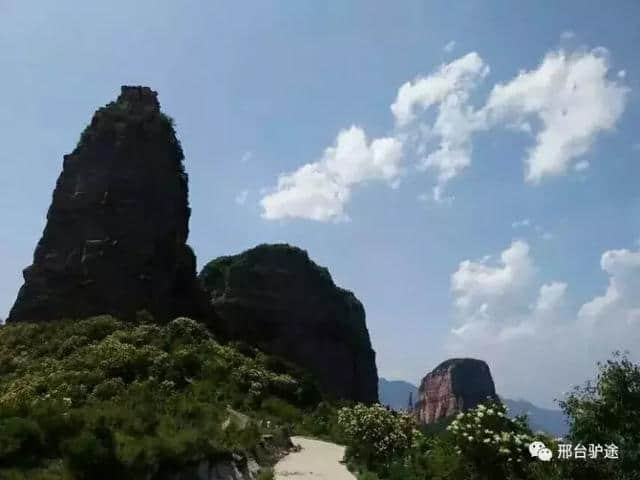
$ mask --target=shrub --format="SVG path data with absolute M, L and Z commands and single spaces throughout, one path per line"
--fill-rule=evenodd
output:
M 256 479 L 257 480 L 274 480 L 275 478 L 274 472 L 272 468 L 269 468 L 265 469 L 261 469 Z
M 316 408 L 311 412 L 304 416 L 301 426 L 304 433 L 321 438 L 334 441 L 340 443 L 346 443 L 343 432 L 338 422 L 337 410 L 335 406 L 327 402 L 320 402 Z
M 120 473 L 121 468 L 115 457 L 114 445 L 110 430 L 102 426 L 95 431 L 83 431 L 76 437 L 66 442 L 64 446 L 66 461 L 71 472 L 80 480 L 89 480 L 112 479 L 117 477 Z
M 349 455 L 353 457 L 369 468 L 378 464 L 385 464 L 396 458 L 401 457 L 412 445 L 414 437 L 417 433 L 413 419 L 409 416 L 389 410 L 378 404 L 368 406 L 358 404 L 352 408 L 346 407 L 341 408 L 338 413 L 338 423 L 342 430 L 348 443 Z
M 559 403 L 570 419 L 570 428 L 569 439 L 574 445 L 590 443 L 605 445 L 615 444 L 619 449 L 619 460 L 612 460 L 591 461 L 581 469 L 580 475 L 584 478 L 611 479 L 620 480 L 637 479 L 640 471 L 640 452 L 637 447 L 640 443 L 640 365 L 632 363 L 625 354 L 614 352 L 613 358 L 604 363 L 598 363 L 598 373 L 594 384 L 589 382 L 583 386 L 579 386 L 564 400 Z
M 92 341 L 97 341 L 101 340 L 117 330 L 123 327 L 123 324 L 118 320 L 110 315 L 101 315 L 79 321 L 73 326 L 72 330 L 76 330 L 79 334 L 87 337 Z
M 272 418 L 278 419 L 288 424 L 293 425 L 299 423 L 302 419 L 303 416 L 301 411 L 287 402 L 277 397 L 270 396 L 263 401 L 262 402 L 261 408 L 266 414 Z
M 247 356 L 231 347 L 218 344 L 203 326 L 189 319 L 179 318 L 163 326 L 136 322 L 123 323 L 110 316 L 104 315 L 80 321 L 65 320 L 47 324 L 21 324 L 0 326 L 0 359 L 10 359 L 10 365 L 0 370 L 0 478 L 48 480 L 52 478 L 119 478 L 123 479 L 153 478 L 160 472 L 169 476 L 205 459 L 213 460 L 236 453 L 253 456 L 270 463 L 285 446 L 285 432 L 303 422 L 307 415 L 302 407 L 300 390 L 309 389 L 313 382 L 298 379 L 299 372 L 285 363 L 268 361 L 269 357 L 254 350 Z M 255 420 L 246 428 L 222 428 L 228 405 L 233 405 Z M 269 418 L 272 424 L 273 445 L 265 446 L 258 420 Z
M 204 325 L 191 319 L 183 317 L 179 317 L 170 322 L 167 327 L 168 339 L 171 342 L 182 342 L 190 344 L 197 343 L 203 341 L 209 340 L 211 336 Z
M 63 341 L 59 348 L 58 347 L 57 356 L 59 358 L 63 358 L 79 348 L 89 343 L 90 342 L 89 338 L 83 335 L 72 335 L 72 336 Z
M 456 453 L 460 454 L 464 460 L 468 462 L 474 471 L 489 478 L 506 478 L 511 474 L 522 476 L 527 469 L 531 457 L 527 446 L 536 439 L 527 425 L 526 418 L 520 416 L 514 419 L 508 418 L 506 407 L 498 402 L 490 401 L 485 404 L 480 404 L 476 408 L 463 413 L 459 413 L 447 429 L 452 435 Z M 546 443 L 549 447 L 549 439 L 541 439 Z
M 111 399 L 121 393 L 125 389 L 125 385 L 121 378 L 113 378 L 105 381 L 95 386 L 92 394 L 94 398 L 101 400 L 107 400 Z
M 44 449 L 44 435 L 38 424 L 34 420 L 14 417 L 8 418 L 0 418 L 0 465 L 10 465 L 16 463 L 27 463 L 34 460 Z
M 473 478 L 473 472 L 469 463 L 456 452 L 454 440 L 448 435 L 440 435 L 434 438 L 434 440 L 426 454 L 420 455 L 420 459 L 426 461 L 426 470 L 428 473 L 422 477 L 432 480 L 468 480 Z

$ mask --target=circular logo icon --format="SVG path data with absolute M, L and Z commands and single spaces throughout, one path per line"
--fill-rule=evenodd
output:
M 539 441 L 533 441 L 529 446 L 529 451 L 532 457 L 538 457 L 541 450 L 546 448 L 545 444 Z

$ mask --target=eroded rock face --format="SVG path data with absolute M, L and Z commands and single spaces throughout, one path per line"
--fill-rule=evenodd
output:
M 336 286 L 327 269 L 316 265 L 303 250 L 287 245 L 261 245 L 235 256 L 222 257 L 210 262 L 200 274 L 200 279 L 208 292 L 211 303 L 219 319 L 216 324 L 218 335 L 225 339 L 243 341 L 264 351 L 284 358 L 310 371 L 317 379 L 325 392 L 335 397 L 365 402 L 377 402 L 377 373 L 375 358 L 365 321 L 365 313 L 362 304 L 352 293 Z
M 197 314 L 197 289 L 195 256 L 187 244 L 189 216 L 187 176 L 184 171 L 182 150 L 169 118 L 161 113 L 156 93 L 147 87 L 123 87 L 118 99 L 97 111 L 73 152 L 64 157 L 63 169 L 57 182 L 43 235 L 35 250 L 33 264 L 24 270 L 24 283 L 7 321 L 47 321 L 64 317 L 79 318 L 107 312 L 126 319 L 145 309 L 158 319 Z
M 439 420 L 476 407 L 479 404 L 485 402 L 488 398 L 499 401 L 489 367 L 484 361 L 470 358 L 462 358 L 458 359 L 450 359 L 442 363 L 423 378 L 418 391 L 418 401 L 414 408 L 414 412 L 419 421 L 424 424 L 431 424 Z

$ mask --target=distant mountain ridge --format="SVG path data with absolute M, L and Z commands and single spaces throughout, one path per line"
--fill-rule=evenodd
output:
M 409 396 L 411 395 L 414 402 L 417 400 L 418 390 L 417 386 L 405 381 L 399 380 L 388 380 L 384 378 L 379 378 L 378 389 L 380 403 L 395 410 L 406 410 L 409 402 Z
M 567 435 L 569 426 L 567 417 L 561 410 L 549 409 L 538 407 L 527 401 L 522 399 L 514 400 L 500 397 L 504 404 L 508 407 L 510 416 L 514 416 L 526 414 L 528 416 L 530 427 L 535 431 L 541 430 L 552 435 L 561 437 Z
M 508 407 L 510 416 L 527 414 L 530 426 L 534 431 L 540 430 L 555 436 L 564 436 L 568 431 L 568 423 L 566 417 L 562 411 L 553 409 L 547 409 L 536 406 L 525 400 L 513 400 L 502 397 L 500 397 L 504 404 Z M 418 388 L 409 382 L 398 380 L 388 380 L 382 377 L 379 379 L 378 390 L 381 405 L 386 405 L 395 410 L 406 410 L 408 406 L 409 397 L 411 393 L 414 402 L 417 400 Z

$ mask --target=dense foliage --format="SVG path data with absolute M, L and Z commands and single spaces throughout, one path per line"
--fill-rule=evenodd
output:
M 253 457 L 267 467 L 286 443 L 289 434 L 295 432 L 346 443 L 348 464 L 364 480 L 481 480 L 497 478 L 511 480 L 638 480 L 640 431 L 640 367 L 621 355 L 600 366 L 596 382 L 575 389 L 561 404 L 571 420 L 571 431 L 565 443 L 617 444 L 620 460 L 542 461 L 532 459 L 527 448 L 532 441 L 543 441 L 555 454 L 558 446 L 553 439 L 531 432 L 524 418 L 509 419 L 504 405 L 490 401 L 455 417 L 444 431 L 418 429 L 411 416 L 386 409 L 379 405 L 337 405 L 323 402 L 315 384 L 292 365 L 242 344 L 222 345 L 215 341 L 204 326 L 185 317 L 160 326 L 141 314 L 140 321 L 126 324 L 110 316 L 45 324 L 21 324 L 0 327 L 0 478 L 16 480 L 91 479 L 162 479 L 206 461 Z M 258 478 L 272 478 L 273 472 L 266 468 Z
M 411 428 L 409 417 L 376 407 L 357 406 L 339 411 L 339 424 L 345 431 L 351 469 L 358 473 L 360 480 L 639 480 L 640 474 L 640 365 L 634 364 L 625 355 L 615 354 L 614 358 L 600 366 L 596 381 L 577 388 L 560 404 L 572 423 L 570 433 L 566 439 L 553 439 L 541 433 L 532 433 L 525 417 L 508 418 L 505 405 L 491 401 L 456 416 L 445 429 L 422 428 L 420 432 Z M 596 458 L 558 458 L 560 444 L 573 446 L 595 444 L 616 446 L 619 458 L 607 458 L 602 454 Z M 531 457 L 529 446 L 536 441 L 542 442 L 554 455 L 548 462 Z
M 228 458 L 232 453 L 265 460 L 284 442 L 290 429 L 306 429 L 312 433 L 323 434 L 330 430 L 331 407 L 313 410 L 320 398 L 314 383 L 303 379 L 297 370 L 284 362 L 246 347 L 240 349 L 218 344 L 201 324 L 186 318 L 179 318 L 163 326 L 144 322 L 125 324 L 110 316 L 101 316 L 81 321 L 65 321 L 46 324 L 20 324 L 0 327 L 0 478 L 24 479 L 85 478 L 160 478 L 203 461 Z M 248 421 L 229 421 L 242 415 L 238 411 L 246 412 Z M 269 434 L 269 445 L 265 444 L 263 434 Z
M 552 440 L 539 434 L 535 435 L 531 432 L 525 417 L 509 418 L 506 406 L 492 400 L 464 413 L 459 413 L 446 429 L 451 432 L 455 450 L 468 465 L 474 478 L 527 478 L 532 466 L 539 465 L 539 460 L 531 458 L 528 448 L 532 442 L 541 441 L 548 447 L 552 447 Z
M 592 460 L 581 469 L 581 478 L 599 480 L 631 480 L 640 478 L 640 366 L 631 362 L 626 355 L 616 352 L 613 357 L 605 363 L 598 363 L 598 373 L 595 383 L 589 382 L 582 386 L 578 386 L 561 404 L 566 414 L 572 419 L 569 440 L 573 445 L 586 444 L 615 445 L 619 450 L 619 459 L 614 461 L 602 459 L 598 461 Z
M 338 424 L 341 428 L 349 445 L 349 455 L 356 460 L 370 466 L 376 464 L 384 465 L 395 458 L 401 456 L 411 448 L 414 437 L 417 433 L 415 423 L 410 416 L 390 410 L 378 404 L 369 406 L 358 404 L 352 408 L 344 407 L 338 411 Z
M 524 418 L 512 420 L 508 417 L 504 406 L 493 401 L 464 413 L 460 413 L 447 428 L 447 432 L 436 433 L 418 430 L 417 425 L 411 416 L 387 410 L 379 405 L 369 407 L 358 405 L 352 408 L 343 408 L 338 412 L 339 424 L 346 433 L 345 437 L 348 443 L 348 458 L 356 469 L 361 468 L 365 471 L 361 478 L 402 479 L 408 480 L 441 479 L 528 478 L 527 473 L 530 461 L 527 445 L 535 439 Z

